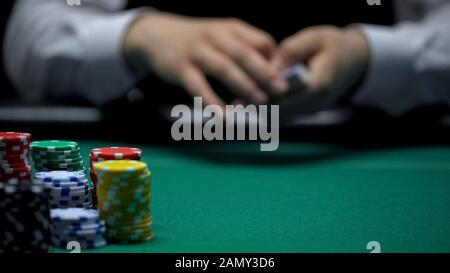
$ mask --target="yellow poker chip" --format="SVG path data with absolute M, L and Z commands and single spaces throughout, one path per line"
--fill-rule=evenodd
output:
M 151 198 L 151 186 L 150 179 L 152 175 L 144 162 L 129 160 L 111 160 L 94 163 L 93 167 L 96 174 L 97 180 L 96 194 L 98 198 L 98 207 L 100 216 L 106 223 L 108 228 L 107 232 L 112 241 L 127 242 L 140 242 L 153 239 L 152 221 L 150 208 Z
M 125 173 L 130 173 L 143 172 L 147 170 L 147 164 L 141 161 L 129 160 L 107 160 L 109 161 L 104 161 L 95 163 L 93 164 L 94 170 L 100 174 L 105 173 L 103 172 Z
M 138 185 L 144 182 L 146 182 L 150 181 L 151 175 L 150 171 L 145 173 L 133 174 L 121 175 L 113 173 L 109 173 L 97 174 L 97 177 L 99 181 L 99 183 L 107 184 L 111 184 L 119 186 L 123 186 Z
M 150 175 L 146 174 L 141 174 L 138 176 L 130 176 L 126 177 L 124 176 L 116 175 L 113 173 L 109 174 L 105 174 L 99 175 L 97 177 L 99 181 L 100 179 L 100 183 L 107 184 L 113 184 L 119 186 L 139 185 L 140 184 L 145 182 L 150 181 Z
M 101 209 L 107 213 L 112 214 L 115 212 L 119 211 L 119 210 L 129 214 L 132 215 L 137 211 L 146 209 L 146 206 L 138 207 L 140 208 L 134 207 L 121 207 L 123 208 L 114 207 L 110 206 L 105 204 L 106 205 L 101 206 Z M 133 223 L 139 222 L 138 221 L 138 220 L 133 221 Z
M 120 222 L 115 224 L 116 225 L 112 225 L 113 228 L 127 230 L 138 229 L 151 228 L 152 224 L 152 220 L 151 218 L 149 219 L 138 223 L 128 224 L 121 224 Z
M 113 186 L 117 188 L 127 188 L 138 187 L 143 185 L 150 184 L 150 175 L 147 174 L 136 177 L 130 178 L 124 178 L 117 176 L 98 176 L 98 180 L 97 184 L 99 185 L 103 185 L 105 187 Z
M 144 225 L 143 227 L 131 226 L 119 226 L 115 225 L 117 226 L 112 226 L 108 229 L 112 232 L 123 233 L 135 232 L 136 233 L 147 233 L 152 231 L 152 229 L 151 225 Z
M 107 169 L 103 170 L 105 171 L 97 172 L 97 174 L 103 177 L 109 177 L 113 176 L 122 179 L 132 179 L 139 176 L 146 175 L 150 174 L 151 173 L 147 169 L 143 170 L 130 168 L 131 169 L 120 171 L 110 171 Z M 99 164 L 104 163 L 109 161 L 105 161 L 103 162 L 96 163 Z M 146 164 L 142 162 L 141 162 L 139 163 Z
M 150 206 L 151 198 L 152 197 L 145 196 L 141 198 L 143 199 L 135 198 L 129 198 L 125 199 L 125 198 L 121 200 L 113 199 L 102 200 L 102 201 L 98 203 L 104 206 L 106 210 L 107 206 L 111 208 L 111 209 L 120 208 L 134 208 L 132 207 L 141 208 L 148 206 Z M 102 195 L 97 194 L 97 196 L 101 198 L 102 199 L 107 199 Z
M 102 185 L 101 186 L 97 186 L 97 192 L 102 193 L 104 193 L 110 196 L 129 196 L 147 194 L 151 193 L 151 189 L 150 185 L 145 185 L 141 187 L 137 188 L 118 188 L 113 186 L 109 187 L 106 187 Z
M 126 201 L 130 201 L 137 202 L 141 203 L 143 200 L 148 201 L 150 201 L 151 195 L 151 194 L 150 190 L 142 191 L 133 194 L 113 193 L 97 189 L 97 196 L 98 196 L 102 197 L 102 201 L 110 201 L 116 203 Z M 141 200 L 140 202 L 138 201 Z
M 140 231 L 141 232 L 133 231 L 129 231 L 113 230 L 109 230 L 108 233 L 109 236 L 114 236 L 115 238 L 122 239 L 130 239 L 134 241 L 143 241 L 147 238 L 153 235 L 153 231 L 152 230 Z
M 135 214 L 133 213 L 141 211 L 147 209 L 148 209 L 148 202 L 143 202 L 145 203 L 137 204 L 134 203 L 129 205 L 124 205 L 122 204 L 118 205 L 110 203 L 102 203 L 98 205 L 98 208 L 106 212 L 112 213 L 116 211 L 122 211 L 126 213 Z
M 135 236 L 128 236 L 125 238 L 114 238 L 116 237 L 109 239 L 113 242 L 120 244 L 128 244 L 139 243 L 149 241 L 153 239 L 154 238 L 154 234 L 152 232 L 152 234 L 146 237 L 141 237 L 135 238 Z
M 137 229 L 132 229 L 126 230 L 110 228 L 107 231 L 109 235 L 112 235 L 116 237 L 123 238 L 126 236 L 132 236 L 137 240 L 142 239 L 148 237 L 153 234 L 153 230 L 151 228 Z
M 144 226 L 148 224 L 150 225 L 152 224 L 152 220 L 151 216 L 148 216 L 144 218 L 132 220 L 128 219 L 116 218 L 115 219 L 113 215 L 106 219 L 108 219 L 108 226 L 111 227 L 131 227 L 135 226 L 137 227 Z
M 125 226 L 113 226 L 108 229 L 112 232 L 113 232 L 125 234 L 128 233 L 135 233 L 148 234 L 153 231 L 152 230 L 151 224 L 147 224 L 145 225 Z
M 144 200 L 149 202 L 151 197 L 151 193 L 150 189 L 143 190 L 130 193 L 116 192 L 107 191 L 97 188 L 97 196 L 98 196 L 102 197 L 102 201 L 111 201 L 115 203 L 126 201 L 131 201 L 140 203 Z
M 149 187 L 150 185 L 150 181 L 130 182 L 129 183 L 125 182 L 116 183 L 111 181 L 105 181 L 99 180 L 102 182 L 97 182 L 97 186 L 106 190 L 119 191 L 127 191 L 136 190 L 145 187 Z
M 123 211 L 117 211 L 112 213 L 108 213 L 104 211 L 100 210 L 99 211 L 100 215 L 103 219 L 103 217 L 110 219 L 108 220 L 129 221 L 134 222 L 138 222 L 142 220 L 147 220 L 151 217 L 150 208 L 145 210 L 134 213 L 131 213 Z
M 107 211 L 100 210 L 100 217 L 106 221 L 109 220 L 124 221 L 122 222 L 130 221 L 130 223 L 136 223 L 141 221 L 142 220 L 146 220 L 150 218 L 150 210 L 143 211 L 139 212 L 131 213 L 123 211 L 109 212 L 105 212 Z

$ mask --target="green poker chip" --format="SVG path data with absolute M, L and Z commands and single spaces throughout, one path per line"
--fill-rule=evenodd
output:
M 54 166 L 56 167 L 68 165 L 68 166 L 83 165 L 83 161 L 82 160 L 70 161 L 56 161 L 42 160 L 38 162 L 35 161 L 35 165 L 42 166 Z
M 47 151 L 51 152 L 58 151 L 79 151 L 79 147 L 78 143 L 73 141 L 52 140 L 48 140 L 44 141 L 35 141 L 29 144 L 32 151 L 36 150 L 37 151 Z
M 34 168 L 38 171 L 53 171 L 57 170 L 76 171 L 84 170 L 83 158 L 80 153 L 80 148 L 78 143 L 72 141 L 54 140 L 46 140 L 44 141 L 35 141 L 30 144 L 31 152 L 31 156 Z
M 79 168 L 68 168 L 50 167 L 43 167 L 35 166 L 35 168 L 37 171 L 38 172 L 42 172 L 59 171 L 57 170 L 73 172 L 78 171 L 85 171 L 85 169 L 83 167 Z
M 36 157 L 37 158 L 71 158 L 80 156 L 80 152 L 79 150 L 71 151 L 72 150 L 64 151 L 57 151 L 53 152 L 43 151 L 32 150 L 32 156 Z
M 55 168 L 59 169 L 64 168 L 82 168 L 83 166 L 83 162 L 71 163 L 44 163 L 40 162 L 35 164 L 35 166 L 39 168 L 39 167 L 46 168 Z
M 32 157 L 33 159 L 33 161 L 41 163 L 51 163 L 49 164 L 56 163 L 78 163 L 83 162 L 83 158 L 81 156 L 77 156 L 75 157 L 63 157 L 65 158 L 59 157 Z

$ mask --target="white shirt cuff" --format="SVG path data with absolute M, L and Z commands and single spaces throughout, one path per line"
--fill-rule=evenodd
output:
M 365 35 L 368 40 L 370 48 L 370 57 L 369 64 L 365 78 L 360 88 L 351 101 L 356 105 L 372 106 L 382 109 L 392 115 L 398 115 L 410 109 L 416 104 L 415 97 L 408 94 L 408 90 L 411 83 L 414 67 L 414 62 L 421 39 L 415 38 L 422 35 L 418 26 L 403 25 L 401 29 L 388 27 L 369 25 L 358 25 L 361 32 Z
M 83 78 L 89 81 L 83 83 L 85 91 L 90 94 L 84 94 L 92 99 L 95 104 L 102 104 L 112 99 L 119 97 L 127 92 L 138 80 L 136 76 L 132 73 L 125 60 L 122 47 L 124 37 L 129 26 L 143 11 L 143 8 L 111 14 L 106 13 L 93 23 L 86 29 L 82 35 L 82 42 L 85 43 L 83 47 L 86 51 L 86 59 L 85 66 Z

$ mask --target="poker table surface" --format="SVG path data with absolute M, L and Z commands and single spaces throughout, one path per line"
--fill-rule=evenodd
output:
M 300 252 L 315 253 L 370 252 L 365 248 L 370 240 L 379 242 L 382 252 L 450 252 L 450 146 L 416 146 L 370 149 L 355 149 L 330 144 L 282 142 L 276 152 L 261 152 L 259 142 L 226 142 L 194 143 L 176 146 L 144 145 L 115 142 L 79 141 L 87 166 L 89 152 L 91 148 L 111 146 L 129 146 L 143 148 L 143 158 L 152 173 L 152 196 L 151 207 L 155 236 L 152 241 L 139 244 L 112 244 L 96 249 L 82 252 L 157 253 L 204 253 L 208 252 L 229 253 L 296 253 Z

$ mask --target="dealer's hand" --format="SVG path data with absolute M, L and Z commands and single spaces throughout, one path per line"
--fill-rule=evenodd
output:
M 275 43 L 272 37 L 266 33 L 241 21 L 234 19 L 199 19 L 164 13 L 155 12 L 141 17 L 131 25 L 124 41 L 124 48 L 126 55 L 133 55 L 133 52 L 141 52 L 145 57 L 147 63 L 152 71 L 167 81 L 185 87 L 193 96 L 202 96 L 205 103 L 223 106 L 224 103 L 207 82 L 205 75 L 214 77 L 222 82 L 240 98 L 252 103 L 263 103 L 267 101 L 269 93 L 281 93 L 287 89 L 287 83 L 281 80 L 275 81 L 280 72 L 271 64 L 270 60 L 275 49 Z
M 306 64 L 310 72 L 310 83 L 308 87 L 309 94 L 320 95 L 320 99 L 316 101 L 325 107 L 333 103 L 354 85 L 365 73 L 369 58 L 369 46 L 365 36 L 355 29 L 349 28 L 340 28 L 329 26 L 316 26 L 305 29 L 286 39 L 281 43 L 273 59 L 273 64 L 280 69 L 284 69 L 296 63 L 301 62 Z

